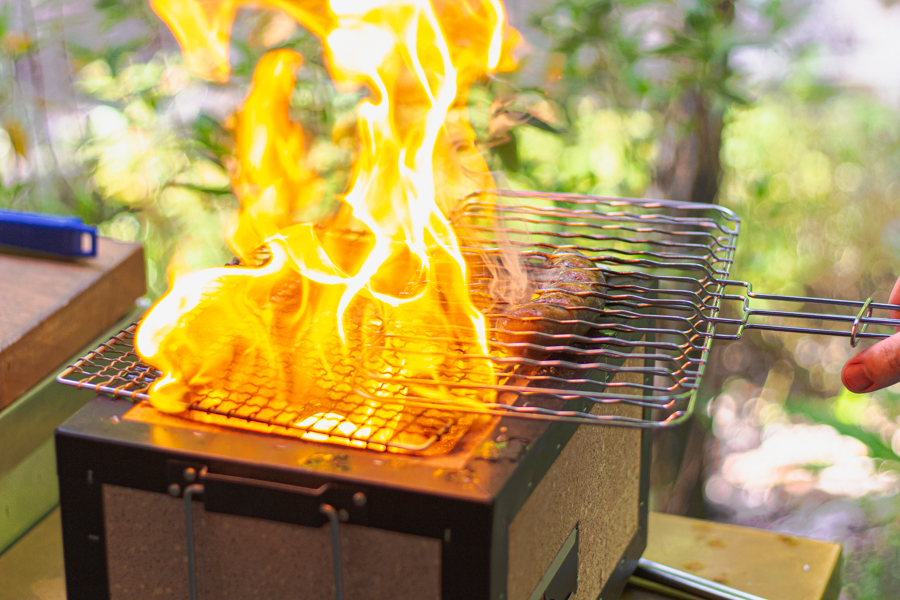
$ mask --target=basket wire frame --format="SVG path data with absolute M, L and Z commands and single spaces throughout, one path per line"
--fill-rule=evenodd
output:
M 500 341 L 491 330 L 491 352 L 485 357 L 450 348 L 454 340 L 437 339 L 428 332 L 389 332 L 387 341 L 415 353 L 417 335 L 429 338 L 429 352 L 434 352 L 434 341 L 446 341 L 451 358 L 474 364 L 487 360 L 494 364 L 500 376 L 494 387 L 468 377 L 464 367 L 450 386 L 452 393 L 470 394 L 474 388 L 493 388 L 498 399 L 479 408 L 433 400 L 433 395 L 415 391 L 448 384 L 442 380 L 397 381 L 361 364 L 362 376 L 352 386 L 352 394 L 337 399 L 342 414 L 353 411 L 347 403 L 395 403 L 404 427 L 414 428 L 422 440 L 414 445 L 400 442 L 395 437 L 355 440 L 369 444 L 419 451 L 431 445 L 461 420 L 474 413 L 643 428 L 671 427 L 689 419 L 714 339 L 736 340 L 748 329 L 845 336 L 855 345 L 861 339 L 887 338 L 900 321 L 876 315 L 875 312 L 900 311 L 900 305 L 760 294 L 753 291 L 751 284 L 730 279 L 741 220 L 725 207 L 700 204 L 536 192 L 484 191 L 465 198 L 450 215 L 463 253 L 471 267 L 470 294 L 492 326 L 524 298 L 515 299 L 501 285 L 506 273 L 520 271 L 530 286 L 526 294 L 538 288 L 553 289 L 553 283 L 546 281 L 548 256 L 570 253 L 590 258 L 607 281 L 592 294 L 605 304 L 603 309 L 580 309 L 592 313 L 582 321 L 589 330 L 583 334 L 538 334 L 540 343 Z M 161 374 L 141 361 L 132 348 L 134 325 L 61 373 L 60 382 L 136 400 L 148 399 L 148 386 Z M 297 424 L 297 415 L 272 414 L 232 401 L 206 406 L 201 398 L 190 408 L 229 418 L 240 418 L 274 427 L 304 429 Z M 649 419 L 565 409 L 565 401 L 580 399 L 596 404 L 627 404 L 651 409 Z M 801 304 L 804 311 L 751 307 L 751 300 Z M 724 303 L 731 303 L 739 318 L 722 316 Z M 822 326 L 788 324 L 791 320 L 818 321 Z M 832 314 L 837 307 L 851 314 Z M 615 378 L 621 372 L 632 377 Z M 811 306 L 824 312 L 809 312 Z

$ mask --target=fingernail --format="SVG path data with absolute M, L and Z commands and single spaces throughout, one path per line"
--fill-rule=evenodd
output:
M 848 365 L 843 371 L 842 376 L 842 380 L 845 386 L 852 392 L 859 393 L 863 392 L 873 385 L 873 382 L 866 373 L 863 363 Z

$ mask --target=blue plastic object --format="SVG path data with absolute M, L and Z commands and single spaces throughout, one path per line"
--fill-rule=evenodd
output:
M 20 249 L 72 257 L 97 256 L 97 228 L 91 225 L 85 225 L 81 218 L 59 215 L 0 209 L 0 245 L 9 246 Z
M 96 255 L 97 247 L 97 228 L 84 224 L 81 218 L 77 217 L 0 209 L 0 245 L 68 257 L 91 257 Z

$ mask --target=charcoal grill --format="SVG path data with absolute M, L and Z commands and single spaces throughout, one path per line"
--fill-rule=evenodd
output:
M 492 324 L 516 301 L 503 291 L 503 273 L 518 269 L 539 281 L 548 255 L 571 252 L 590 257 L 607 280 L 599 295 L 607 304 L 584 335 L 545 335 L 536 343 L 492 341 L 489 355 L 467 354 L 447 341 L 447 360 L 460 366 L 450 395 L 465 398 L 482 385 L 468 378 L 465 365 L 490 360 L 500 373 L 494 401 L 477 410 L 467 402 L 435 401 L 431 381 L 393 380 L 360 360 L 340 391 L 315 396 L 312 413 L 338 415 L 327 424 L 304 425 L 308 415 L 227 394 L 197 398 L 190 407 L 192 420 L 162 415 L 139 404 L 159 373 L 141 362 L 132 347 L 133 327 L 125 330 L 60 374 L 59 381 L 104 393 L 56 432 L 69 598 L 138 598 L 160 589 L 162 597 L 303 597 L 307 598 L 553 600 L 616 597 L 645 548 L 650 430 L 678 425 L 690 416 L 713 340 L 737 338 L 749 328 L 846 336 L 852 341 L 886 337 L 897 322 L 874 313 L 899 308 L 884 304 L 763 295 L 729 278 L 741 221 L 725 208 L 696 204 L 507 191 L 473 194 L 450 215 L 472 268 L 470 294 Z M 369 402 L 383 410 L 386 427 L 353 419 Z M 385 343 L 400 350 L 428 332 L 393 332 Z M 751 301 L 803 303 L 803 312 L 752 308 Z M 727 301 L 741 308 L 741 318 L 721 316 Z M 788 319 L 818 320 L 833 327 L 791 324 Z M 851 313 L 807 312 L 811 306 Z M 271 383 L 261 378 L 259 397 Z M 296 549 L 299 562 L 283 549 Z

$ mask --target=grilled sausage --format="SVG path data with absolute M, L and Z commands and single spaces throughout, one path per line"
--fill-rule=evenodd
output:
M 555 283 L 554 288 L 562 291 L 572 301 L 576 300 L 581 302 L 587 307 L 595 310 L 580 311 L 580 319 L 591 323 L 595 322 L 599 314 L 594 311 L 602 310 L 604 304 L 604 300 L 594 294 L 598 291 L 597 284 L 574 283 L 565 282 L 556 284 Z M 547 291 L 545 293 L 551 293 Z
M 584 269 L 593 269 L 597 267 L 590 259 L 581 255 L 569 253 L 567 254 L 559 254 L 551 256 L 547 261 L 548 266 L 555 267 L 577 268 Z
M 498 340 L 504 343 L 526 343 L 542 346 L 555 345 L 551 335 L 584 335 L 590 328 L 590 323 L 596 321 L 605 302 L 595 294 L 606 284 L 604 278 L 592 261 L 586 257 L 574 254 L 563 254 L 550 257 L 546 265 L 553 268 L 550 282 L 529 302 L 515 307 L 504 317 L 498 320 L 496 326 Z M 536 349 L 512 349 L 515 353 L 536 357 L 543 353 Z
M 572 327 L 562 321 L 571 321 L 574 317 L 570 311 L 565 308 L 552 304 L 546 303 L 530 302 L 515 307 L 507 316 L 500 319 L 497 325 L 499 341 L 506 343 L 527 343 L 539 345 L 551 345 L 553 341 L 545 336 L 568 333 Z
M 591 311 L 585 310 L 589 305 L 589 301 L 586 295 L 580 295 L 572 293 L 572 291 L 581 292 L 587 291 L 590 294 L 590 289 L 584 290 L 574 290 L 556 287 L 559 291 L 548 290 L 541 292 L 527 304 L 542 304 L 551 305 L 565 309 L 569 314 L 567 320 L 589 321 Z M 589 324 L 587 322 L 570 325 L 571 333 L 581 335 L 587 332 L 589 328 Z

